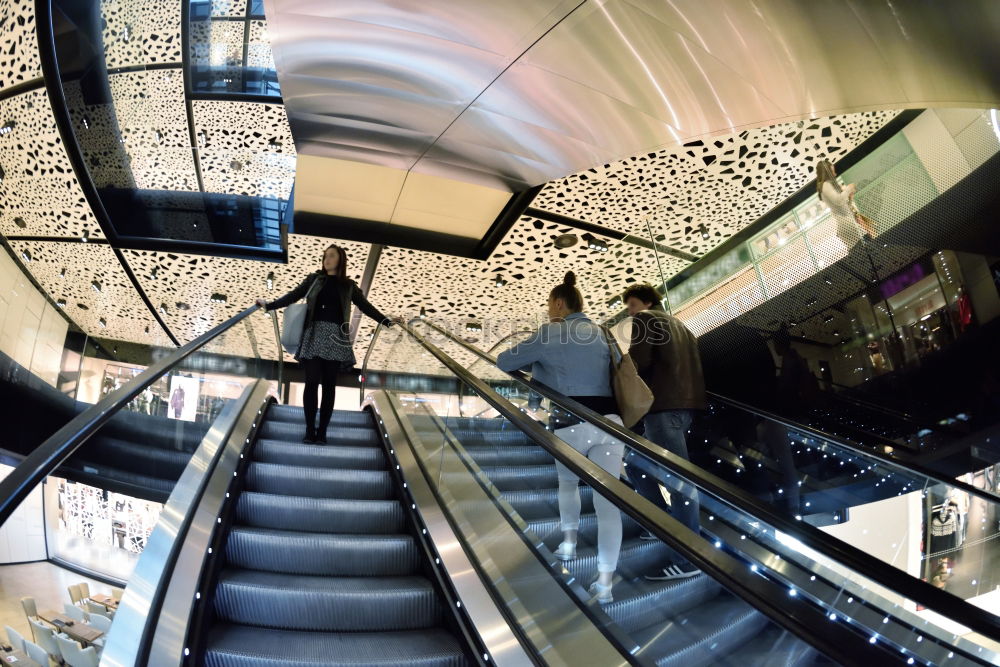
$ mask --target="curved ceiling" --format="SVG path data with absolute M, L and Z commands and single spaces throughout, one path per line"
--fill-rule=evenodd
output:
M 878 1 L 696 0 L 657 2 L 636 0 L 532 1 L 389 1 L 265 0 L 275 60 L 292 131 L 300 154 L 361 163 L 515 191 L 622 158 L 713 135 L 800 119 L 876 109 L 951 105 L 969 107 L 993 105 L 1000 91 L 1000 74 L 996 67 L 996 36 L 1000 31 L 1000 3 L 982 0 L 942 8 L 939 3 Z
M 995 83 L 979 54 L 995 54 L 979 37 L 997 21 L 994 3 L 964 4 L 969 12 L 917 28 L 930 4 L 910 5 L 877 42 L 871 40 L 890 3 L 827 2 L 807 23 L 800 3 L 658 3 L 657 7 L 681 8 L 674 18 L 654 13 L 643 20 L 658 27 L 657 40 L 627 39 L 607 29 L 618 12 L 653 11 L 640 3 L 585 3 L 562 20 L 579 3 L 551 4 L 541 15 L 533 4 L 430 3 L 404 21 L 408 2 L 365 3 L 359 14 L 395 35 L 421 30 L 439 43 L 485 44 L 511 61 L 496 61 L 500 74 L 482 93 L 450 108 L 457 114 L 438 138 L 452 139 L 451 129 L 475 130 L 439 164 L 480 174 L 493 170 L 518 182 L 540 183 L 516 165 L 536 165 L 538 179 L 552 174 L 534 206 L 643 236 L 647 219 L 663 243 L 701 256 L 808 183 L 815 159 L 846 155 L 890 120 L 896 112 L 871 107 L 918 106 L 933 101 L 969 106 L 996 103 Z M 291 234 L 286 264 L 155 251 L 110 251 L 64 148 L 42 82 L 31 1 L 5 0 L 0 9 L 0 122 L 16 121 L 0 139 L 0 228 L 24 266 L 56 302 L 66 300 L 66 314 L 92 336 L 163 345 L 170 339 L 146 304 L 168 306 L 159 319 L 183 343 L 230 316 L 256 295 L 266 296 L 266 275 L 275 273 L 274 294 L 292 286 L 330 239 Z M 165 188 L 252 194 L 262 187 L 288 188 L 290 159 L 303 149 L 291 103 L 196 99 L 187 118 L 181 88 L 168 73 L 181 70 L 181 0 L 153 4 L 116 0 L 102 3 L 108 63 L 127 70 L 111 72 L 115 108 L 135 181 Z M 517 220 L 485 262 L 390 247 L 383 255 L 369 296 L 385 312 L 411 316 L 422 306 L 460 327 L 468 320 L 508 322 L 541 309 L 541 298 L 566 269 L 576 269 L 595 315 L 630 281 L 657 279 L 656 257 L 643 247 L 607 239 L 610 251 L 601 255 L 581 244 L 562 251 L 551 245 L 555 235 L 578 230 L 527 217 Z M 724 118 L 715 107 L 748 86 L 697 87 L 691 56 L 674 62 L 684 75 L 652 67 L 669 63 L 672 46 L 703 58 L 702 67 L 777 86 L 783 76 L 789 90 L 775 98 L 809 105 L 759 123 L 767 127 L 722 131 L 748 119 L 746 109 Z M 684 146 L 651 111 L 667 81 L 699 102 L 686 105 Z M 827 39 L 806 30 L 793 36 L 780 32 L 809 25 L 839 26 L 835 34 L 847 34 L 844 11 L 874 31 L 858 33 L 858 50 L 825 47 Z M 938 44 L 917 55 L 912 50 L 940 31 L 940 48 L 953 44 L 967 27 L 968 39 L 956 52 L 937 58 Z M 546 41 L 572 27 L 574 50 L 558 62 Z M 379 60 L 377 51 L 358 54 L 373 71 L 418 65 Z M 821 106 L 839 100 L 867 111 L 824 117 Z M 353 268 L 359 275 L 371 246 L 348 242 Z M 520 6 L 535 22 L 509 24 L 496 16 Z M 689 265 L 686 261 L 660 256 L 668 277 Z M 506 115 L 489 116 L 483 105 L 501 100 L 509 99 Z M 863 76 L 869 46 L 880 52 L 873 74 Z M 872 91 L 888 70 L 896 81 L 880 97 Z M 403 154 L 436 160 L 437 137 L 422 151 Z M 204 184 L 193 185 L 189 173 L 204 159 Z M 548 162 L 517 157 L 525 152 L 561 156 Z M 370 327 L 365 319 L 357 342 L 360 359 Z M 623 133 L 609 131 L 607 123 L 627 123 L 639 123 Z M 230 295 L 226 304 L 211 303 L 212 292 Z M 261 168 L 225 169 L 234 160 Z M 627 49 L 603 60 L 602 48 Z M 760 15 L 742 16 L 740 7 L 756 7 Z M 268 142 L 293 135 L 298 145 Z M 259 50 L 264 25 L 251 34 Z M 461 71 L 465 61 L 453 57 L 448 66 Z M 606 102 L 572 93 L 586 89 Z M 443 86 L 420 77 L 430 91 Z M 472 119 L 488 117 L 493 124 L 477 125 Z M 705 223 L 709 239 L 692 226 Z M 714 134 L 696 144 L 685 139 Z M 787 9 L 784 19 L 764 20 Z M 513 74 L 534 82 L 520 86 Z M 272 335 L 263 324 L 258 339 Z M 191 144 L 203 133 L 204 146 Z

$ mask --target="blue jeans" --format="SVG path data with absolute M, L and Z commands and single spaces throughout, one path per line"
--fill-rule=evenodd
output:
M 662 467 L 631 449 L 626 456 L 628 478 L 638 493 L 672 515 L 696 534 L 700 534 L 699 501 L 696 489 L 673 475 L 667 480 Z M 689 460 L 686 442 L 686 432 L 692 423 L 693 413 L 689 410 L 666 410 L 648 414 L 644 417 L 643 422 L 647 439 L 680 457 Z M 669 510 L 660 490 L 661 482 L 670 495 L 671 503 Z M 674 562 L 680 565 L 687 561 L 678 554 L 674 554 Z

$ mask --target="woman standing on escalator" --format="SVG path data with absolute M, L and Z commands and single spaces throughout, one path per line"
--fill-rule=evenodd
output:
M 551 290 L 547 304 L 549 322 L 538 329 L 530 338 L 499 355 L 496 364 L 501 370 L 510 371 L 530 366 L 533 378 L 618 423 L 622 423 L 611 387 L 610 367 L 611 353 L 603 330 L 583 313 L 583 297 L 576 287 L 574 272 L 567 272 L 563 282 Z M 625 444 L 575 416 L 553 407 L 549 424 L 557 436 L 616 478 L 620 476 Z M 622 519 L 619 509 L 603 496 L 595 492 L 592 497 L 598 524 L 598 576 L 589 589 L 600 603 L 613 602 L 612 585 L 622 541 Z M 575 560 L 581 509 L 579 478 L 560 462 L 555 462 L 558 480 L 558 502 L 563 540 L 553 554 L 562 561 Z
M 294 290 L 269 303 L 262 299 L 257 299 L 257 304 L 269 311 L 285 307 L 305 297 L 307 302 L 307 312 L 300 344 L 295 356 L 305 369 L 305 386 L 303 398 L 306 433 L 303 443 L 327 444 L 326 434 L 333 410 L 337 375 L 340 371 L 352 368 L 356 363 L 350 338 L 351 304 L 357 305 L 363 313 L 386 326 L 391 326 L 394 321 L 384 315 L 369 303 L 355 282 L 347 277 L 347 257 L 344 248 L 331 244 L 322 255 L 320 270 L 307 276 Z M 316 425 L 318 394 L 322 385 L 322 401 L 319 405 L 319 426 Z

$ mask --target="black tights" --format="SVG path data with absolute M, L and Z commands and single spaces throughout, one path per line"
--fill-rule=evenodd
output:
M 311 431 L 316 425 L 316 416 L 319 388 L 322 384 L 322 401 L 319 406 L 320 418 L 317 434 L 324 437 L 332 415 L 335 396 L 337 376 L 341 362 L 315 358 L 302 360 L 302 364 L 305 370 L 305 385 L 303 397 L 304 412 L 307 429 Z

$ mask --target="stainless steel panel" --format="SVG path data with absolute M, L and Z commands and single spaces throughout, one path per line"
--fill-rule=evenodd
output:
M 461 546 L 431 488 L 420 469 L 410 443 L 404 433 L 401 420 L 397 417 L 387 393 L 379 390 L 368 402 L 373 408 L 381 430 L 392 444 L 394 454 L 401 467 L 416 507 L 441 558 L 441 563 L 456 592 L 461 599 L 465 611 L 487 649 L 490 661 L 501 666 L 517 666 L 534 664 L 482 582 Z
M 1000 97 L 996 34 L 1000 31 L 1000 2 L 975 0 L 948 7 L 933 3 L 847 0 L 816 2 L 789 0 L 591 0 L 587 2 L 369 2 L 328 3 L 320 0 L 267 1 L 268 18 L 284 95 L 299 151 L 406 168 L 478 183 L 500 182 L 514 188 L 542 183 L 599 164 L 713 134 L 808 117 L 882 108 L 997 105 Z
M 104 667 L 131 667 L 138 664 L 139 642 L 148 621 L 154 598 L 161 587 L 169 585 L 172 572 L 166 570 L 172 550 L 189 511 L 193 511 L 201 483 L 219 449 L 228 446 L 233 434 L 246 419 L 245 409 L 251 400 L 263 400 L 268 390 L 268 383 L 258 380 L 245 388 L 239 399 L 227 403 L 187 465 L 161 512 L 160 517 L 138 562 L 117 611 L 103 651 L 100 664 Z M 175 599 L 168 608 L 165 600 L 159 618 L 151 621 L 156 624 L 156 632 L 173 635 L 183 641 L 187 629 L 188 615 L 193 598 L 193 588 L 185 611 L 177 607 Z M 201 560 L 204 554 L 203 549 L 196 553 L 182 552 L 178 564 L 195 556 Z M 191 587 L 197 585 L 197 572 L 193 575 L 188 572 Z M 179 665 L 182 647 L 180 652 L 170 657 Z M 190 530 L 196 534 L 204 530 L 193 525 Z M 242 443 L 243 438 L 236 432 L 235 439 Z M 154 650 L 151 659 L 161 659 Z
M 389 402 L 396 414 L 401 415 L 400 426 L 405 436 L 406 447 L 397 439 L 391 440 L 401 464 L 409 463 L 408 481 L 424 475 L 410 457 L 419 458 L 427 474 L 435 476 L 430 481 L 483 571 L 489 578 L 489 584 L 504 601 L 509 613 L 515 616 L 522 631 L 548 665 L 625 665 L 629 662 L 570 596 L 512 527 L 495 500 L 488 495 L 458 453 L 460 442 L 445 443 L 443 439 L 423 440 L 409 418 L 405 417 L 397 398 L 379 390 L 373 400 Z M 477 597 L 486 594 L 479 576 L 470 564 L 458 571 L 470 586 L 475 581 Z M 462 544 L 452 536 L 452 542 L 435 544 L 443 558 L 462 551 Z M 504 628 L 494 623 L 477 627 L 484 639 L 497 632 L 510 632 L 504 621 Z M 511 639 L 504 634 L 500 638 L 500 646 L 510 646 Z M 428 415 L 428 422 L 436 418 Z

